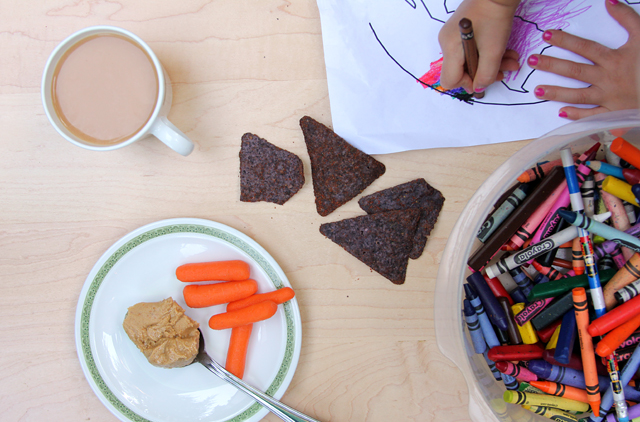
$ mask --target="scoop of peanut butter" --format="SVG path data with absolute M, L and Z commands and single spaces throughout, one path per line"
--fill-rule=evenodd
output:
M 152 365 L 165 368 L 174 368 L 186 366 L 193 361 L 198 352 L 199 338 L 198 323 L 184 314 L 184 310 L 171 297 L 159 302 L 141 303 L 129 307 L 123 323 L 124 330 Z

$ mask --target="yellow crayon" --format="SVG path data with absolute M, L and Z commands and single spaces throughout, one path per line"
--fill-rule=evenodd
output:
M 555 421 L 568 422 L 577 422 L 580 420 L 577 416 L 559 409 L 555 408 L 539 406 L 522 406 L 525 408 L 537 414 L 545 417 Z
M 545 348 L 547 350 L 555 349 L 556 347 L 560 331 L 561 325 L 559 325 L 554 332 L 548 342 Z
M 527 393 L 525 393 L 513 390 L 506 390 L 503 395 L 505 402 L 517 404 L 534 406 L 551 407 L 568 411 L 586 412 L 590 410 L 589 404 L 561 397 L 550 395 Z
M 520 333 L 522 340 L 524 344 L 536 344 L 538 341 L 538 337 L 536 332 L 530 320 L 521 326 L 516 324 Z M 514 315 L 516 315 L 524 309 L 525 305 L 522 303 L 517 303 L 511 306 Z
M 602 189 L 607 192 L 615 196 L 636 206 L 640 206 L 637 201 L 632 191 L 630 184 L 615 177 L 611 176 L 607 176 L 602 183 Z

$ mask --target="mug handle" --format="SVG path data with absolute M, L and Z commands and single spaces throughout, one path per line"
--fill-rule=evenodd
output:
M 184 156 L 190 155 L 194 148 L 194 143 L 181 131 L 166 118 L 163 116 L 158 118 L 151 128 L 151 133 L 162 142 L 175 151 Z

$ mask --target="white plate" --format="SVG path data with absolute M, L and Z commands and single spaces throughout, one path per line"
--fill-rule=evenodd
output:
M 163 369 L 152 366 L 129 339 L 121 325 L 129 307 L 139 302 L 152 302 L 171 297 L 183 307 L 189 316 L 200 323 L 209 355 L 224 366 L 230 330 L 215 331 L 208 328 L 208 317 L 225 310 L 225 305 L 200 309 L 187 308 L 181 292 L 186 284 L 176 280 L 175 269 L 183 263 L 218 260 L 243 259 L 251 265 L 251 275 L 258 283 L 258 292 L 262 293 L 290 285 L 283 271 L 271 256 L 252 239 L 232 228 L 207 220 L 182 218 L 161 221 L 144 226 L 126 235 L 107 250 L 94 266 L 84 284 L 77 307 L 75 326 L 76 346 L 83 371 L 94 392 L 107 408 L 123 422 L 219 421 L 254 422 L 263 418 L 268 411 L 234 387 L 225 383 L 199 364 L 177 369 Z M 284 394 L 295 372 L 301 348 L 301 321 L 296 298 L 282 305 L 272 318 L 255 324 L 250 341 L 244 379 L 248 383 L 277 398 Z

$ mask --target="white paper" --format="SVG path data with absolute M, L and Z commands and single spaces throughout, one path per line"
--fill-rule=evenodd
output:
M 442 57 L 437 38 L 439 30 L 460 2 L 434 0 L 317 0 L 320 12 L 333 126 L 335 131 L 353 145 L 369 154 L 378 154 L 429 148 L 468 146 L 537 138 L 569 121 L 558 117 L 558 110 L 566 104 L 555 102 L 540 102 L 532 92 L 538 84 L 584 87 L 585 83 L 531 69 L 526 63 L 527 56 L 536 53 L 586 62 L 582 57 L 542 42 L 542 32 L 547 29 L 560 29 L 598 42 L 611 48 L 616 48 L 625 43 L 628 37 L 626 31 L 606 12 L 604 0 L 524 0 L 517 12 L 509 48 L 520 52 L 521 70 L 510 74 L 504 83 L 494 83 L 487 90 L 483 99 L 465 102 L 423 86 L 417 79 L 430 70 L 431 63 Z M 632 5 L 638 11 L 640 6 Z

